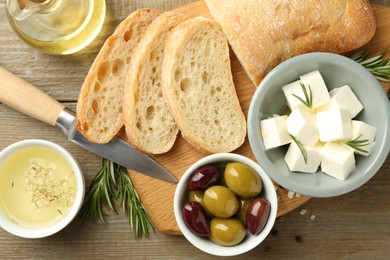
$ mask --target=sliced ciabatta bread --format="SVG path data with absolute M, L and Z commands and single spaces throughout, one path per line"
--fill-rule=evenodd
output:
M 127 139 L 134 147 L 142 152 L 152 154 L 159 154 L 164 153 L 170 150 L 175 142 L 178 131 L 177 127 L 172 116 L 168 110 L 162 93 L 161 82 L 162 64 L 164 57 L 165 39 L 170 29 L 187 19 L 184 15 L 172 12 L 167 12 L 162 14 L 153 21 L 147 29 L 135 49 L 131 65 L 127 75 L 123 104 L 123 113 Z
M 78 100 L 77 109 L 77 120 L 76 127 L 86 138 L 95 143 L 107 143 L 116 135 L 123 125 L 122 106 L 122 102 L 126 75 L 129 65 L 132 61 L 132 52 L 147 27 L 161 12 L 151 9 L 141 9 L 132 13 L 123 21 L 119 25 L 113 34 L 107 39 L 92 65 L 81 88 Z
M 197 17 L 183 22 L 173 29 L 167 37 L 164 56 L 163 69 L 163 93 L 167 104 L 184 138 L 196 148 L 206 153 L 229 152 L 239 147 L 244 141 L 246 134 L 246 121 L 240 105 L 232 78 L 228 44 L 225 36 L 220 27 L 215 21 L 201 17 Z

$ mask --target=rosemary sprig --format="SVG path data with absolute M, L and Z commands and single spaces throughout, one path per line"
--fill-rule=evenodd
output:
M 294 137 L 295 136 L 290 135 L 292 139 L 296 144 L 301 152 L 302 155 L 304 159 L 305 164 L 307 164 L 307 153 L 305 148 L 303 144 Z
M 154 230 L 153 225 L 145 209 L 142 204 L 125 167 L 120 166 L 109 160 L 103 158 L 102 160 L 101 167 L 92 181 L 81 211 L 81 220 L 90 220 L 95 222 L 98 218 L 105 224 L 104 213 L 105 210 L 111 210 L 118 214 L 117 210 L 114 203 L 114 200 L 119 200 L 121 208 L 128 218 L 130 228 L 136 238 L 149 237 L 149 230 Z
M 307 92 L 306 87 L 303 83 L 300 83 L 301 87 L 305 97 L 305 100 L 298 96 L 299 95 L 291 94 L 300 101 L 306 106 L 310 109 L 311 109 L 312 105 L 312 91 L 310 85 L 308 85 L 309 93 Z
M 114 167 L 113 162 L 103 159 L 101 163 L 101 167 L 96 175 L 93 179 L 91 183 L 90 188 L 87 194 L 81 209 L 81 220 L 90 220 L 96 222 L 98 218 L 105 224 L 104 215 L 104 209 L 107 208 L 113 210 L 117 212 L 114 206 L 113 201 L 115 197 L 115 193 L 114 189 L 116 182 L 114 172 Z
M 360 139 L 362 135 L 361 133 L 358 137 L 352 140 L 346 141 L 345 144 L 360 152 L 364 153 L 368 153 L 368 151 L 360 147 L 363 147 L 369 145 L 369 141 L 368 139 L 360 140 Z
M 350 58 L 357 62 L 363 66 L 368 70 L 379 80 L 389 82 L 390 80 L 390 60 L 383 56 L 387 53 L 387 50 L 384 50 L 374 57 L 368 58 L 369 52 L 370 51 L 364 50 L 358 52 L 352 56 Z
M 149 230 L 153 230 L 153 225 L 143 205 L 140 200 L 126 169 L 122 166 L 116 165 L 117 168 L 115 172 L 117 174 L 118 182 L 118 187 L 116 197 L 120 199 L 120 204 L 124 213 L 127 213 L 129 224 L 131 229 L 133 233 L 136 238 L 144 237 L 148 237 L 149 233 Z

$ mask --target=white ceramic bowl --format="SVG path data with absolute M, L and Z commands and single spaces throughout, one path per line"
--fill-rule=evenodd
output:
M 364 67 L 350 59 L 340 55 L 328 53 L 309 53 L 294 57 L 280 64 L 263 79 L 252 98 L 248 114 L 248 135 L 251 148 L 260 165 L 274 181 L 285 188 L 298 193 L 314 197 L 329 197 L 344 194 L 354 190 L 368 181 L 378 171 L 388 155 L 390 147 L 390 105 L 389 100 L 378 81 Z M 377 131 L 374 145 L 369 157 L 355 156 L 357 167 L 345 181 L 338 180 L 320 171 L 314 174 L 291 172 L 284 161 L 284 157 L 287 150 L 286 146 L 266 151 L 261 134 L 260 121 L 276 114 L 282 115 L 286 108 L 286 100 L 282 90 L 283 85 L 298 80 L 299 76 L 315 70 L 319 70 L 329 90 L 348 84 L 365 108 L 358 115 L 356 119 L 376 127 Z
M 83 202 L 85 191 L 85 184 L 83 174 L 77 162 L 68 151 L 56 144 L 45 140 L 30 139 L 17 142 L 7 147 L 0 152 L 0 165 L 3 165 L 5 159 L 22 149 L 39 146 L 42 147 L 49 148 L 51 152 L 57 153 L 66 160 L 73 172 L 75 179 L 75 184 L 76 192 L 73 203 L 70 207 L 67 214 L 61 218 L 58 222 L 54 223 L 50 226 L 42 228 L 29 228 L 18 224 L 10 220 L 0 209 L 0 226 L 8 232 L 14 235 L 25 238 L 40 238 L 49 236 L 54 234 L 66 227 L 75 217 L 78 213 Z M 2 177 L 3 172 L 0 171 L 0 182 Z M 18 198 L 15 198 L 15 203 L 19 203 Z
M 200 250 L 213 255 L 222 256 L 232 256 L 242 254 L 249 251 L 259 245 L 267 236 L 270 232 L 274 224 L 277 213 L 277 195 L 273 184 L 271 180 L 258 164 L 246 157 L 237 154 L 229 153 L 221 153 L 207 156 L 194 163 L 184 174 L 181 178 L 177 186 L 174 197 L 174 211 L 175 217 L 181 231 L 188 241 Z M 239 162 L 247 165 L 257 172 L 262 180 L 263 189 L 260 195 L 265 198 L 270 202 L 271 208 L 267 224 L 261 232 L 257 235 L 253 235 L 248 232 L 243 241 L 237 245 L 228 247 L 217 245 L 207 238 L 198 236 L 194 234 L 187 228 L 182 215 L 183 205 L 188 201 L 189 185 L 189 181 L 191 176 L 196 170 L 202 166 L 210 164 L 219 165 L 224 165 L 230 162 Z

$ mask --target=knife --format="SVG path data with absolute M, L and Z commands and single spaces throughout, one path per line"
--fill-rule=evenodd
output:
M 139 152 L 129 144 L 116 136 L 108 144 L 96 144 L 89 141 L 76 129 L 75 125 L 76 119 L 74 114 L 63 105 L 56 100 L 24 80 L 13 74 L 0 66 L 0 101 L 10 107 L 29 116 L 61 129 L 66 136 L 67 140 L 77 144 L 86 149 L 98 155 L 125 167 L 146 175 L 163 180 L 171 182 L 177 182 L 176 178 L 167 170 L 157 162 L 148 156 Z

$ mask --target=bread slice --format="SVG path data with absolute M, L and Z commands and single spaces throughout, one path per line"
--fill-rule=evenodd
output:
M 209 10 L 214 19 L 221 25 L 234 51 L 254 85 L 258 86 L 260 82 L 268 72 L 281 62 L 295 55 L 310 52 L 327 52 L 342 53 L 356 49 L 368 42 L 374 35 L 376 28 L 375 18 L 369 1 L 363 0 L 281 1 L 267 0 L 205 0 Z
M 77 109 L 77 118 L 76 127 L 89 141 L 96 143 L 107 143 L 117 134 L 123 125 L 122 107 L 122 103 L 126 74 L 129 66 L 132 61 L 132 51 L 138 42 L 147 27 L 161 12 L 151 9 L 141 9 L 132 13 L 123 21 L 118 26 L 112 36 L 107 39 L 92 65 L 81 88 L 78 100 Z
M 178 131 L 179 131 L 172 116 L 168 110 L 163 97 L 161 84 L 162 64 L 164 57 L 165 39 L 170 29 L 187 19 L 184 15 L 172 12 L 167 12 L 162 14 L 153 21 L 147 29 L 134 51 L 132 63 L 128 72 L 126 81 L 123 105 L 123 111 L 126 133 L 128 141 L 137 149 L 142 152 L 152 154 L 159 154 L 164 153 L 170 150 L 175 142 Z
M 180 24 L 172 30 L 167 38 L 163 66 L 163 93 L 169 108 L 184 138 L 197 149 L 208 154 L 233 151 L 243 143 L 246 135 L 246 121 L 238 99 L 232 77 L 227 39 L 219 25 L 215 21 L 201 17 L 197 17 L 186 21 Z

